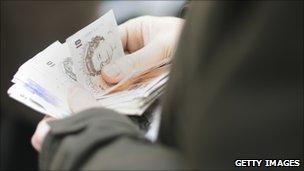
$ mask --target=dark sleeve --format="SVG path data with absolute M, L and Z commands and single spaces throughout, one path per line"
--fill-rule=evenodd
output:
M 186 14 L 189 9 L 190 3 L 190 1 L 187 1 L 183 6 L 180 11 L 179 15 L 181 18 L 185 18 Z
M 92 109 L 80 113 L 69 118 L 55 121 L 49 123 L 51 130 L 45 139 L 42 148 L 40 156 L 40 170 L 66 170 L 83 169 L 87 170 L 116 169 L 169 169 L 177 169 L 181 167 L 181 161 L 177 153 L 170 149 L 164 147 L 158 144 L 154 144 L 146 140 L 143 133 L 127 117 L 105 109 Z
M 195 168 L 202 170 L 238 170 L 234 163 L 236 159 L 299 159 L 303 161 L 303 53 L 303 2 L 297 1 L 250 1 L 234 2 L 212 1 L 196 1 L 191 3 L 190 9 L 186 17 L 186 24 L 174 59 L 164 100 L 159 140 L 163 143 L 183 150 L 187 159 L 191 160 Z

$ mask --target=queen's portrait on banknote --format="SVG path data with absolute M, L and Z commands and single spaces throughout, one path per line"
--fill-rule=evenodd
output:
M 104 90 L 108 88 L 110 85 L 104 81 L 101 75 L 101 72 L 103 67 L 111 62 L 113 57 L 114 51 L 117 47 L 109 42 L 106 42 L 104 37 L 102 36 L 96 36 L 92 38 L 92 39 L 88 44 L 86 50 L 84 59 L 85 65 L 84 65 L 88 75 L 93 76 L 98 76 L 100 79 L 100 88 Z M 111 34 L 112 32 L 110 31 L 106 34 Z

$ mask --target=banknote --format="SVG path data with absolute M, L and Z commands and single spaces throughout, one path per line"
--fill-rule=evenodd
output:
M 58 113 L 65 116 L 70 113 L 69 108 L 67 101 L 67 96 L 70 89 L 78 84 L 75 80 L 75 75 L 67 65 L 67 61 L 71 58 L 69 51 L 66 45 L 56 41 L 45 49 L 45 50 L 39 53 L 32 58 L 21 66 L 18 71 L 14 76 L 12 82 L 21 84 L 30 91 L 36 95 L 41 97 L 42 101 L 39 103 L 45 102 L 48 104 L 50 104 L 55 111 L 52 113 Z M 51 107 L 45 107 L 49 109 Z M 61 110 L 61 112 L 58 111 Z
M 22 86 L 19 84 L 15 84 L 9 88 L 8 92 L 9 96 L 24 104 L 28 106 L 31 106 L 31 108 L 41 113 L 46 114 L 51 113 L 49 110 L 48 112 L 44 106 L 43 106 L 38 102 L 32 97 L 33 95 Z
M 91 24 L 87 26 L 68 38 L 67 41 L 68 46 L 73 57 L 74 68 L 79 83 L 84 85 L 83 86 L 87 89 L 94 95 L 97 96 L 103 95 L 106 89 L 110 87 L 101 77 L 101 71 L 104 66 L 119 58 L 124 56 L 124 53 L 118 29 L 114 15 L 112 10 Z
M 162 74 L 168 74 L 169 72 L 171 59 L 165 59 L 153 65 L 149 65 L 141 68 L 136 69 L 133 71 L 117 84 L 105 90 L 104 94 L 103 95 L 117 92 L 127 90 L 125 89 L 130 89 L 130 86 L 135 85 L 139 82 L 141 84 L 145 83 L 144 82 L 144 80 L 149 80 L 150 78 L 154 78 L 159 76 Z M 97 96 L 97 98 L 100 98 L 100 96 Z
M 63 43 L 56 41 L 20 66 L 12 80 L 13 84 L 8 90 L 8 95 L 12 98 L 43 114 L 51 116 L 55 118 L 64 118 L 70 116 L 72 113 L 69 106 L 69 93 L 72 88 L 80 85 L 86 89 L 99 102 L 101 107 L 107 108 L 126 115 L 142 115 L 146 110 L 162 93 L 167 82 L 171 59 L 166 59 L 156 64 L 135 69 L 122 80 L 118 83 L 113 85 L 109 85 L 101 78 L 101 69 L 112 62 L 124 56 L 124 54 L 118 30 L 113 11 L 111 11 L 71 36 Z

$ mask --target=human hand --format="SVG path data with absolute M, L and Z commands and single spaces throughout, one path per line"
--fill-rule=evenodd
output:
M 49 121 L 54 120 L 54 118 L 49 116 L 45 116 L 38 124 L 34 133 L 31 139 L 31 143 L 34 148 L 35 149 L 39 152 L 40 152 L 43 142 L 46 136 L 50 130 L 50 126 L 46 123 Z
M 121 37 L 121 39 L 126 56 L 118 59 L 106 66 L 102 70 L 102 76 L 105 81 L 111 84 L 117 83 L 134 70 L 143 67 L 150 66 L 157 63 L 166 58 L 170 58 L 173 54 L 184 22 L 184 20 L 179 18 L 173 17 L 164 17 L 142 16 L 128 21 L 124 23 L 119 26 L 119 30 Z
M 183 24 L 183 19 L 172 17 L 160 17 L 144 16 L 129 20 L 118 27 L 121 34 L 121 39 L 126 56 L 119 59 L 104 67 L 102 71 L 102 78 L 109 83 L 117 83 L 126 76 L 133 70 L 139 68 L 155 64 L 163 59 L 171 57 L 173 55 Z M 73 87 L 69 93 L 68 97 L 69 107 L 73 114 L 77 113 L 90 108 L 103 106 L 95 100 L 87 91 L 80 87 Z M 41 120 L 37 126 L 36 130 L 32 137 L 31 142 L 34 148 L 39 152 L 43 143 L 44 139 L 50 130 L 50 127 L 47 122 L 56 119 L 51 117 L 46 117 Z
M 83 88 L 79 86 L 74 86 L 68 93 L 68 101 L 69 105 L 72 115 L 88 109 L 97 107 L 101 107 L 102 105 L 95 100 L 91 94 Z M 55 118 L 49 116 L 45 116 L 38 124 L 34 133 L 31 139 L 31 143 L 34 148 L 39 152 L 40 152 L 43 143 L 46 136 L 49 132 L 50 131 L 50 127 L 48 124 L 49 121 L 56 120 Z

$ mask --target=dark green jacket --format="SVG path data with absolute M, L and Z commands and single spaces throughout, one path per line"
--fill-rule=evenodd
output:
M 115 169 L 126 170 L 145 169 L 154 170 L 195 168 L 203 170 L 216 169 L 236 169 L 233 162 L 238 159 L 299 159 L 303 160 L 303 2 L 260 2 L 223 2 L 195 1 L 190 5 L 187 17 L 187 21 L 174 59 L 169 82 L 163 101 L 162 119 L 158 143 L 151 143 L 145 139 L 142 132 L 126 117 L 104 109 L 90 109 L 67 119 L 51 122 L 51 131 L 45 140 L 40 157 L 40 169 L 62 169 L 66 170 L 83 169 Z

